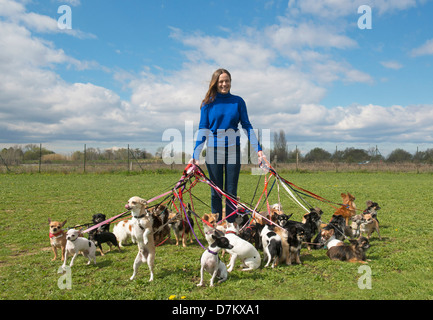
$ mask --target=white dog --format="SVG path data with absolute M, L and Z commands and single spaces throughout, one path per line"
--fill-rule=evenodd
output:
M 64 262 L 62 267 L 65 271 L 66 267 L 67 258 L 68 254 L 73 255 L 73 257 L 70 263 L 70 267 L 72 267 L 76 258 L 81 251 L 85 257 L 89 260 L 87 264 L 89 265 L 93 259 L 94 264 L 96 264 L 96 247 L 93 241 L 87 239 L 81 236 L 80 238 L 81 230 L 69 229 L 66 234 L 66 239 L 67 241 L 65 251 Z
M 235 265 L 236 259 L 239 258 L 242 262 L 244 267 L 243 271 L 247 271 L 256 269 L 260 267 L 261 263 L 261 258 L 259 253 L 255 247 L 252 244 L 236 235 L 237 228 L 231 223 L 229 223 L 227 229 L 225 236 L 229 240 L 231 245 L 233 245 L 233 249 L 225 249 L 231 255 L 230 262 L 227 266 L 228 268 L 228 272 L 232 271 Z
M 264 254 L 268 256 L 268 260 L 266 266 L 264 267 L 268 267 L 271 261 L 273 260 L 272 268 L 277 265 L 282 254 L 282 240 L 280 236 L 274 230 L 274 228 L 266 224 L 261 231 L 261 237 L 263 246 L 263 250 Z
M 132 242 L 132 243 L 136 243 L 136 240 L 132 233 L 132 230 L 134 222 L 134 218 L 130 219 L 132 220 L 121 221 L 114 226 L 113 231 L 119 243 L 120 248 L 121 246 L 122 248 L 124 243 L 125 245 L 130 238 Z
M 139 197 L 131 197 L 125 207 L 125 208 L 132 211 L 133 220 L 134 222 L 132 232 L 138 243 L 138 252 L 133 265 L 133 274 L 130 279 L 130 281 L 134 279 L 140 265 L 147 262 L 150 272 L 150 277 L 149 281 L 153 281 L 153 271 L 155 255 L 155 249 L 153 231 L 153 217 L 151 213 L 146 210 L 147 202 L 143 199 Z
M 212 235 L 213 242 L 206 251 L 204 251 L 201 257 L 201 265 L 200 274 L 201 278 L 200 282 L 197 286 L 204 286 L 204 271 L 206 271 L 212 275 L 210 282 L 210 286 L 213 287 L 215 278 L 218 277 L 219 279 L 218 283 L 226 281 L 228 276 L 226 267 L 224 263 L 220 260 L 218 256 L 218 252 L 222 249 L 229 249 L 233 248 L 229 241 L 226 237 L 221 237 Z

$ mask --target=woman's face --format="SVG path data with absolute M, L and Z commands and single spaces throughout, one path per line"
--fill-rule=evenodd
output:
M 225 73 L 222 73 L 219 77 L 217 85 L 217 89 L 218 93 L 225 94 L 229 93 L 231 86 L 231 81 L 229 75 Z

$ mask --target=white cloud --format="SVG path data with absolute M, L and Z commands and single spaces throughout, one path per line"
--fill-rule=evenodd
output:
M 412 50 L 411 52 L 411 56 L 414 57 L 426 55 L 433 55 L 433 39 L 429 39 L 431 40 L 427 40 L 424 44 L 419 47 Z
M 400 63 L 396 61 L 381 61 L 380 64 L 386 68 L 395 70 L 399 70 L 399 69 L 403 68 L 403 65 Z

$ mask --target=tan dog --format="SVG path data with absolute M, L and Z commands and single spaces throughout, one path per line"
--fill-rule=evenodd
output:
M 202 218 L 203 222 L 203 230 L 205 234 L 205 237 L 209 245 L 213 244 L 215 240 L 213 239 L 212 235 L 216 234 L 215 233 L 218 216 L 218 214 L 207 213 L 209 214 L 204 214 Z
M 169 225 L 175 235 L 176 241 L 176 246 L 180 245 L 179 244 L 179 240 L 182 239 L 182 246 L 186 248 L 186 241 L 189 234 L 190 243 L 193 243 L 193 237 L 192 233 L 191 226 L 194 227 L 194 220 L 193 222 L 189 209 L 187 212 L 189 221 L 191 225 L 183 218 L 181 213 L 170 213 L 169 218 Z
M 61 248 L 62 253 L 61 257 L 61 261 L 64 261 L 66 242 L 67 242 L 66 237 L 66 232 L 62 230 L 63 227 L 67 221 L 66 219 L 64 222 L 53 221 L 49 218 L 48 217 L 49 227 L 49 236 L 52 249 L 52 250 L 54 254 L 54 258 L 51 260 L 53 261 L 57 259 L 57 248 Z
M 127 204 L 125 206 L 126 209 L 131 210 L 134 222 L 132 231 L 138 243 L 138 252 L 133 265 L 133 274 L 130 279 L 130 281 L 134 279 L 140 265 L 147 262 L 150 272 L 150 277 L 149 281 L 153 281 L 153 273 L 155 254 L 155 248 L 153 230 L 153 216 L 147 209 L 147 204 L 146 200 L 136 196 L 129 199 Z
M 354 196 L 349 193 L 345 194 L 346 193 L 341 193 L 341 196 L 343 200 L 343 204 L 340 208 L 335 211 L 334 215 L 340 215 L 344 217 L 346 222 L 346 226 L 349 226 L 349 221 L 356 213 L 356 206 L 354 202 L 355 198 Z
M 382 240 L 380 234 L 379 225 L 378 221 L 374 218 L 373 218 L 371 214 L 364 214 L 362 221 L 360 225 L 360 230 L 361 234 L 363 233 L 367 233 L 367 239 L 370 239 L 371 234 L 375 231 L 377 232 L 380 240 Z

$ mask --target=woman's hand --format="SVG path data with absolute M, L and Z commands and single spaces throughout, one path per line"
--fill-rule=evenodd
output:
M 188 163 L 189 164 L 197 165 L 198 166 L 199 165 L 199 161 L 193 158 L 191 158 Z
M 258 151 L 257 153 L 258 159 L 259 166 L 263 161 L 264 159 L 266 162 L 266 157 L 263 152 L 264 151 Z

